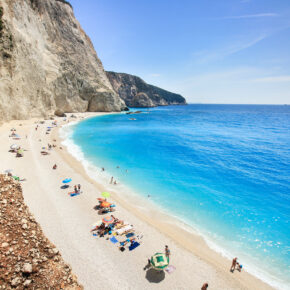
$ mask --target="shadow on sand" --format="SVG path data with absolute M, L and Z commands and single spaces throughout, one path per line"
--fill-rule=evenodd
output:
M 159 283 L 164 280 L 165 276 L 165 272 L 163 271 L 158 271 L 152 268 L 148 270 L 147 269 L 146 275 L 147 276 L 145 276 L 147 280 L 151 283 Z

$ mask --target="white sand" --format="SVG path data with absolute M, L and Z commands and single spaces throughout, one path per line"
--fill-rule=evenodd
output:
M 40 152 L 42 147 L 52 143 L 51 139 L 57 138 L 58 143 L 57 129 L 53 129 L 52 135 L 45 135 L 46 129 L 52 121 L 48 121 L 35 132 L 35 119 L 27 121 L 14 121 L 3 125 L 0 129 L 0 172 L 9 169 L 14 169 L 12 173 L 28 180 L 21 183 L 25 200 L 47 237 L 57 246 L 66 262 L 70 263 L 73 271 L 78 277 L 80 283 L 87 289 L 200 289 L 204 282 L 209 282 L 209 289 L 272 289 L 268 285 L 245 272 L 229 273 L 231 262 L 210 250 L 201 239 L 172 227 L 170 221 L 154 222 L 155 213 L 145 214 L 133 208 L 130 204 L 115 195 L 117 209 L 114 215 L 133 224 L 136 230 L 144 235 L 142 244 L 132 252 L 120 252 L 117 247 L 105 238 L 94 237 L 90 232 L 92 224 L 101 219 L 94 207 L 96 203 L 96 199 L 105 188 L 101 185 L 96 183 L 89 179 L 81 165 L 63 150 L 52 150 L 49 156 L 42 156 Z M 165 274 L 165 279 L 158 283 L 146 278 L 146 273 L 143 269 L 149 257 L 156 252 L 164 251 L 165 244 L 169 245 L 172 254 L 170 262 L 177 268 L 173 274 Z M 83 194 L 72 198 L 67 194 L 70 190 L 64 190 L 60 188 L 62 180 L 68 177 L 73 179 L 72 185 L 81 183 Z M 19 143 L 25 150 L 23 158 L 16 158 L 14 154 L 8 152 L 10 145 Z M 18 142 L 8 137 L 13 126 L 22 137 Z M 54 163 L 58 165 L 58 170 L 51 170 Z M 87 117 L 92 114 L 82 114 Z

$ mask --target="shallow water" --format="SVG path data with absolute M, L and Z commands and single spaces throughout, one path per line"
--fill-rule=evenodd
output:
M 70 137 L 82 152 L 82 157 L 99 167 L 103 167 L 121 183 L 127 184 L 139 194 L 145 196 L 149 194 L 151 199 L 160 207 L 196 229 L 207 238 L 211 246 L 227 255 L 237 256 L 246 269 L 281 289 L 289 287 L 290 279 L 290 229 L 289 225 L 290 215 L 290 106 L 205 105 L 189 105 L 155 108 L 138 115 L 117 114 L 88 119 L 73 126 Z M 133 117 L 136 121 L 128 120 Z

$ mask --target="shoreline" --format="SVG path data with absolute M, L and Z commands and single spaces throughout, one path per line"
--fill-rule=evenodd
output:
M 24 123 L 26 131 L 29 136 L 28 140 L 22 140 L 29 151 L 24 153 L 30 156 L 34 163 L 29 161 L 12 159 L 13 163 L 9 160 L 0 166 L 0 171 L 14 166 L 20 173 L 29 175 L 28 181 L 24 185 L 24 194 L 25 200 L 39 221 L 47 237 L 53 241 L 63 253 L 64 259 L 68 261 L 86 289 L 92 289 L 94 281 L 88 281 L 91 279 L 86 272 L 95 273 L 97 262 L 88 258 L 87 267 L 78 264 L 89 253 L 83 253 L 85 247 L 89 244 L 93 251 L 99 251 L 96 247 L 102 247 L 102 252 L 98 252 L 99 256 L 107 252 L 106 260 L 112 255 L 112 263 L 117 264 L 123 259 L 119 252 L 115 252 L 112 245 L 108 241 L 94 240 L 88 232 L 93 221 L 99 219 L 96 213 L 92 210 L 97 194 L 107 189 L 107 187 L 91 179 L 80 162 L 68 152 L 66 148 L 53 150 L 51 157 L 65 168 L 59 168 L 59 176 L 55 177 L 51 171 L 51 159 L 36 156 L 35 148 L 39 145 L 37 138 L 42 137 L 41 143 L 45 142 L 52 143 L 53 138 L 57 140 L 56 144 L 63 147 L 59 135 L 59 127 L 52 130 L 52 134 L 46 136 L 38 135 L 44 132 L 34 132 L 34 123 L 35 119 L 27 121 L 13 121 L 0 126 L 2 137 L 8 135 L 9 128 L 15 124 Z M 114 215 L 121 218 L 125 217 L 129 221 L 137 225 L 137 229 L 146 235 L 146 240 L 137 251 L 125 257 L 135 263 L 130 270 L 139 278 L 134 283 L 140 289 L 150 289 L 153 285 L 160 289 L 188 289 L 189 285 L 200 288 L 203 282 L 208 281 L 212 289 L 273 289 L 267 284 L 247 272 L 233 273 L 228 272 L 232 262 L 210 249 L 202 237 L 195 235 L 183 229 L 171 228 L 176 219 L 147 209 L 147 213 L 140 210 L 116 194 L 112 194 L 112 199 L 116 202 L 117 210 Z M 160 245 L 168 244 L 173 253 L 172 259 L 174 265 L 178 266 L 178 270 L 171 276 L 166 275 L 165 280 L 158 284 L 147 283 L 140 275 L 144 273 L 142 269 L 138 269 L 141 260 L 141 265 L 145 263 L 147 256 L 153 253 L 155 244 Z M 60 190 L 49 186 L 56 186 L 57 180 L 70 175 L 82 180 L 82 187 L 87 188 L 87 194 L 78 199 L 70 199 L 66 196 L 60 196 Z M 61 240 L 70 236 L 69 230 L 79 231 L 82 236 L 86 235 L 84 241 L 77 239 L 80 244 L 76 244 L 68 239 Z M 27 161 L 32 168 L 40 171 L 39 180 L 35 180 L 31 174 L 20 168 Z M 124 274 L 119 268 L 107 274 L 116 273 L 116 280 L 125 284 L 124 289 L 131 289 L 131 284 L 126 281 L 131 279 L 127 277 L 120 278 L 117 274 Z M 13 140 L 9 143 L 3 142 L 0 153 L 3 160 L 8 156 L 7 148 Z M 103 114 L 97 113 L 74 114 L 79 116 L 71 121 L 81 121 L 83 117 L 92 117 Z M 42 204 L 50 204 L 52 213 L 45 214 L 38 208 Z M 39 196 L 39 200 L 34 198 L 41 187 L 45 196 Z M 75 223 L 80 225 L 80 230 L 67 222 L 73 219 Z M 72 216 L 72 212 L 83 216 L 84 221 Z M 62 218 L 55 221 L 48 218 L 58 214 Z M 112 285 L 107 289 L 116 289 L 114 281 L 109 281 Z M 181 265 L 186 261 L 193 271 Z M 59 233 L 56 228 L 60 223 L 63 233 Z M 190 273 L 194 273 L 194 277 L 188 277 Z M 19 132 L 24 128 L 16 127 Z M 46 193 L 46 187 L 50 187 Z M 162 217 L 159 223 L 160 214 Z
M 126 184 L 121 184 L 128 188 L 130 193 L 126 195 L 126 200 L 117 193 L 118 187 L 114 187 L 114 189 L 110 191 L 112 199 L 118 204 L 120 204 L 139 218 L 153 227 L 162 231 L 162 233 L 169 237 L 185 249 L 216 268 L 220 271 L 227 271 L 232 262 L 225 253 L 219 252 L 211 247 L 205 237 L 196 229 L 170 214 L 164 211 L 160 211 L 160 208 L 155 203 L 145 199 L 129 188 Z M 82 170 L 79 172 L 85 176 L 88 181 L 92 182 L 104 192 L 110 184 L 103 184 L 90 178 L 87 170 L 81 160 L 79 160 L 72 154 L 64 143 L 65 139 L 60 136 L 60 130 L 63 128 L 59 128 L 57 134 L 58 138 L 62 139 L 61 144 L 66 147 L 66 150 L 59 152 L 67 162 L 69 162 L 73 166 L 78 167 L 76 163 L 82 163 Z M 269 287 L 275 287 L 269 284 L 257 276 L 244 270 L 248 275 L 264 283 Z M 146 205 L 153 205 L 153 209 L 149 210 L 146 210 L 146 206 L 138 206 L 140 203 L 140 197 Z M 81 120 L 65 125 L 69 127 L 83 120 Z M 75 162 L 69 161 L 72 156 Z M 97 116 L 90 116 L 86 118 L 92 118 Z M 249 279 L 247 279 L 247 283 L 249 283 Z M 176 236 L 180 237 L 177 240 Z M 174 229 L 171 228 L 173 224 Z M 239 277 L 235 279 L 240 280 Z

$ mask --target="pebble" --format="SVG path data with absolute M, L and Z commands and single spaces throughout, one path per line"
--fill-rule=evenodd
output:
M 25 287 L 30 285 L 32 281 L 33 280 L 27 280 L 23 283 L 23 287 L 24 285 Z
M 16 286 L 20 284 L 21 280 L 19 277 L 14 278 L 11 282 L 11 285 L 14 286 Z
M 30 263 L 26 263 L 23 265 L 22 272 L 25 273 L 32 273 L 32 265 Z
M 9 246 L 10 245 L 6 242 L 5 242 L 1 244 L 1 248 L 2 246 L 4 248 Z

